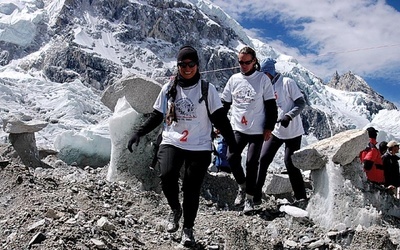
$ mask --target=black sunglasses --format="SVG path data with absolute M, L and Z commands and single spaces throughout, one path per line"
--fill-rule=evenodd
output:
M 196 64 L 197 66 L 197 62 L 191 61 L 186 63 L 186 62 L 181 61 L 176 64 L 180 67 L 185 68 L 186 66 L 190 66 L 188 67 L 193 68 Z
M 239 61 L 240 66 L 241 65 L 246 64 L 244 65 L 249 65 L 255 60 L 253 59 L 252 59 L 248 61 Z

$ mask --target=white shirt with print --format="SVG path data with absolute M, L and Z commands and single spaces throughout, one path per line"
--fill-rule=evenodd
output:
M 302 93 L 294 80 L 288 77 L 280 76 L 273 86 L 275 92 L 276 100 L 278 108 L 278 119 L 283 118 L 294 106 L 294 101 L 299 98 L 303 97 L 303 93 Z M 277 123 L 272 133 L 277 137 L 281 139 L 291 139 L 303 134 L 304 134 L 304 130 L 301 118 L 299 114 L 291 120 L 287 128 L 283 127 L 280 123 Z
M 199 104 L 199 100 L 201 97 L 201 79 L 197 84 L 186 88 L 183 88 L 177 85 L 177 94 L 175 100 L 175 106 L 177 121 L 173 123 L 169 126 L 165 124 L 162 134 L 163 138 L 161 144 L 170 144 L 182 149 L 195 151 L 212 150 L 212 146 L 211 135 L 212 125 L 207 113 L 207 109 L 204 100 Z M 208 90 L 208 100 L 209 110 L 211 114 L 223 106 L 214 85 L 213 86 L 210 82 Z M 166 95 L 167 92 L 170 87 L 170 84 L 166 84 L 162 88 L 153 106 L 156 110 L 163 113 L 165 118 L 166 112 L 170 103 L 167 104 Z
M 264 101 L 267 100 L 274 99 L 274 93 L 270 79 L 264 74 L 258 71 L 256 71 L 248 77 L 240 73 L 235 74 L 231 76 L 226 85 L 221 96 L 224 101 L 232 103 L 231 108 L 231 122 L 233 130 L 235 130 L 247 134 L 262 134 L 264 131 L 265 113 L 264 106 Z

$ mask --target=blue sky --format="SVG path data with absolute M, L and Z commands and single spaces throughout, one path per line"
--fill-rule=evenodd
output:
M 362 77 L 373 89 L 400 108 L 400 0 L 323 0 L 319 1 L 311 0 L 250 0 L 246 1 L 226 0 L 210 0 L 220 7 L 244 27 L 249 36 L 259 39 L 267 43 L 280 52 L 294 57 L 304 66 L 312 72 L 327 82 L 337 70 L 340 75 L 350 71 Z

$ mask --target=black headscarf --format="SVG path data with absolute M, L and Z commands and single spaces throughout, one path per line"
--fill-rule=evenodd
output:
M 181 87 L 187 87 L 195 85 L 199 80 L 200 78 L 200 74 L 198 70 L 197 71 L 195 75 L 192 78 L 188 79 L 183 78 L 180 74 L 178 74 L 177 79 L 177 84 Z

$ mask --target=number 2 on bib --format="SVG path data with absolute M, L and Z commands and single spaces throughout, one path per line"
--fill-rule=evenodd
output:
M 189 132 L 188 130 L 184 130 L 182 133 L 182 136 L 179 140 L 182 142 L 187 142 L 187 139 Z
M 248 122 L 245 116 L 242 116 L 241 123 L 247 126 Z

